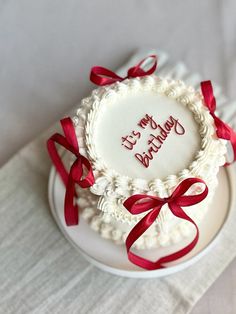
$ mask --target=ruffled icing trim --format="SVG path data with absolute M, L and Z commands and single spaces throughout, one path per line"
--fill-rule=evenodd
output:
M 125 224 L 121 226 L 116 225 L 114 218 L 106 213 L 102 212 L 96 208 L 97 197 L 88 190 L 83 190 L 81 189 L 77 192 L 80 193 L 80 197 L 77 201 L 81 209 L 81 214 L 83 218 L 90 226 L 93 230 L 99 233 L 102 238 L 111 240 L 117 244 L 121 245 L 125 243 L 127 237 L 133 225 Z M 156 225 L 149 229 L 147 234 L 146 233 L 135 242 L 134 247 L 138 249 L 148 249 L 169 246 L 175 244 L 192 235 L 195 229 L 188 222 L 175 220 L 173 225 L 173 218 L 177 219 L 169 213 L 172 219 L 172 224 L 167 226 L 163 229 Z M 198 223 L 201 221 L 205 214 L 207 207 L 201 204 L 197 211 L 191 210 L 190 216 Z

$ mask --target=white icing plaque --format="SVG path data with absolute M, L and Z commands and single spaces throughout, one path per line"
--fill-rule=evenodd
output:
M 180 171 L 187 168 L 194 158 L 200 147 L 200 143 L 201 139 L 199 134 L 198 125 L 193 117 L 193 113 L 182 104 L 171 98 L 153 91 L 140 91 L 133 91 L 112 97 L 106 101 L 101 102 L 96 120 L 94 132 L 94 139 L 96 154 L 101 158 L 108 168 L 113 169 L 120 174 L 128 176 L 132 178 L 142 178 L 148 180 L 156 178 L 163 179 L 171 174 L 176 174 Z

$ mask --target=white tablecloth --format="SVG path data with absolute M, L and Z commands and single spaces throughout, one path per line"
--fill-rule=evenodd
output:
M 236 5 L 233 0 L 220 1 L 183 1 L 179 2 L 167 1 L 85 1 L 32 1 L 28 0 L 14 1 L 0 1 L 0 135 L 0 159 L 1 165 L 23 145 L 59 118 L 91 90 L 88 80 L 89 68 L 95 64 L 101 64 L 114 69 L 121 64 L 139 47 L 159 47 L 169 52 L 175 61 L 183 59 L 191 70 L 200 72 L 205 79 L 211 78 L 222 86 L 225 94 L 232 99 L 236 97 L 236 51 L 235 34 L 236 22 L 234 16 Z M 116 278 L 94 269 L 68 245 L 50 218 L 46 205 L 46 187 L 39 185 L 46 181 L 49 164 L 39 164 L 43 153 L 39 146 L 44 144 L 39 140 L 27 150 L 27 156 L 24 150 L 2 169 L 1 190 L 5 192 L 1 205 L 0 280 L 1 284 L 0 303 L 0 312 L 5 313 L 49 312 L 59 313 L 65 310 L 79 312 L 79 305 L 81 301 L 81 313 L 96 313 L 96 308 L 112 314 L 114 310 L 124 311 L 132 309 L 134 313 L 141 312 L 150 303 L 156 305 L 150 309 L 158 313 L 157 303 L 152 303 L 151 299 L 143 289 L 151 289 L 155 292 L 156 282 L 152 281 L 146 283 Z M 192 313 L 236 313 L 236 304 L 234 298 L 236 292 L 235 261 L 200 301 Z M 186 298 L 179 304 L 177 290 L 171 288 L 170 279 L 159 281 L 166 290 L 166 297 L 170 294 L 175 295 L 178 313 L 183 313 L 191 308 L 197 299 L 196 295 L 191 299 Z M 19 206 L 13 197 L 16 193 L 19 201 L 25 192 L 30 196 L 24 205 L 28 203 L 36 188 L 40 190 L 42 199 L 34 200 L 34 207 L 30 206 L 22 212 L 16 211 Z M 27 191 L 21 190 L 21 181 L 29 179 L 28 170 L 39 169 L 39 177 L 33 176 Z M 45 208 L 37 216 L 42 225 L 38 225 L 31 216 L 38 208 Z M 132 286 L 138 294 L 124 298 L 123 292 L 131 291 Z M 12 214 L 4 213 L 4 209 L 12 207 Z M 42 231 L 48 228 L 47 237 L 44 239 Z M 167 300 L 159 300 L 160 309 Z M 11 174 L 10 178 L 3 175 L 7 171 Z M 106 295 L 100 295 L 100 291 L 107 291 Z M 145 302 L 139 303 L 142 294 Z M 21 172 L 21 176 L 17 179 L 17 172 Z M 36 246 L 32 247 L 32 236 Z M 33 234 L 26 230 L 36 230 Z M 95 290 L 91 285 L 98 285 Z M 97 295 L 90 296 L 91 291 Z M 8 202 L 6 207 L 6 194 Z M 126 305 L 122 304 L 125 299 Z

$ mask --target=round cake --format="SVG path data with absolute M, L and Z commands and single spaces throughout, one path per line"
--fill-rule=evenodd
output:
M 226 140 L 217 137 L 214 120 L 204 103 L 202 94 L 181 82 L 151 75 L 143 77 L 133 78 L 95 89 L 90 97 L 83 99 L 73 119 L 75 130 L 81 154 L 90 161 L 95 179 L 95 183 L 88 189 L 77 188 L 78 204 L 82 210 L 82 215 L 101 236 L 119 243 L 124 243 L 130 231 L 142 218 L 145 214 L 133 215 L 123 206 L 124 201 L 133 194 L 143 194 L 157 196 L 162 198 L 169 197 L 177 185 L 186 178 L 196 177 L 204 180 L 209 190 L 208 196 L 199 204 L 189 207 L 185 207 L 185 211 L 197 224 L 204 217 L 215 191 L 219 167 L 225 164 Z M 174 216 L 169 209 L 168 205 L 164 205 L 156 221 L 134 244 L 138 249 L 165 246 L 181 241 L 185 237 L 189 237 L 194 230 L 192 225 Z M 201 192 L 202 184 L 195 184 L 187 193 L 191 195 Z

